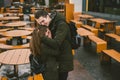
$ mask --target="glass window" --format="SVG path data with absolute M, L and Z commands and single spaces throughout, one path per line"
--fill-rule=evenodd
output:
M 120 15 L 120 0 L 87 0 L 89 1 L 88 4 L 88 11 L 96 12 L 105 13 L 111 14 Z

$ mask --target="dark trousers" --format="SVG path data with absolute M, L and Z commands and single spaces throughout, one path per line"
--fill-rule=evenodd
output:
M 68 74 L 68 72 L 59 72 L 59 80 L 67 80 Z

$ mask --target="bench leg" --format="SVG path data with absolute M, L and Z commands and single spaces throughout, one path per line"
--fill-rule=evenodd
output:
M 89 45 L 91 45 L 91 42 L 89 38 L 87 37 L 83 37 L 83 44 L 84 46 Z
M 111 64 L 111 57 L 102 52 L 100 55 L 100 63 L 103 64 Z
M 106 50 L 107 48 L 107 44 L 105 43 L 101 43 L 103 44 L 97 44 L 96 47 L 96 52 L 99 53 L 103 50 Z

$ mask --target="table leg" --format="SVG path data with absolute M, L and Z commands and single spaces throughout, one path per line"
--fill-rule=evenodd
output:
M 1 68 L 3 64 L 1 62 L 0 64 L 0 68 Z
M 14 65 L 14 73 L 17 78 L 18 78 L 18 65 Z

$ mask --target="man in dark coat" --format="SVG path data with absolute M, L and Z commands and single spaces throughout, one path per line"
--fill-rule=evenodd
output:
M 67 80 L 68 72 L 72 70 L 73 70 L 73 58 L 71 45 L 69 41 L 71 39 L 70 36 L 70 31 L 69 27 L 66 22 L 65 17 L 59 13 L 58 12 L 54 11 L 49 14 L 48 13 L 48 12 L 42 10 L 35 13 L 35 20 L 39 23 L 37 24 L 48 26 L 50 30 L 52 35 L 52 39 L 51 39 L 47 37 L 45 37 L 50 35 L 48 34 L 45 35 L 47 36 L 42 37 L 42 39 L 43 43 L 49 45 L 50 47 L 57 48 L 59 47 L 60 49 L 60 54 L 57 59 L 58 59 L 59 67 L 59 80 Z

